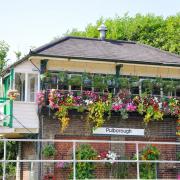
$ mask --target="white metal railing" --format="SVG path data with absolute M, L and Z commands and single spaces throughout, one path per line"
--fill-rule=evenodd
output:
M 0 164 L 1 162 L 3 166 L 3 180 L 6 180 L 6 164 L 11 162 L 22 163 L 44 163 L 42 162 L 51 163 L 62 162 L 73 163 L 73 179 L 76 180 L 76 163 L 81 162 L 87 162 L 99 163 L 112 162 L 112 160 L 77 160 L 76 157 L 77 144 L 80 143 L 86 143 L 84 144 L 91 143 L 97 143 L 102 144 L 100 143 L 115 144 L 134 144 L 135 146 L 136 160 L 130 159 L 132 160 L 113 160 L 113 163 L 117 162 L 122 163 L 136 163 L 137 167 L 136 166 L 137 175 L 137 179 L 140 179 L 140 163 L 169 163 L 180 164 L 180 161 L 178 160 L 141 160 L 139 156 L 140 151 L 139 150 L 139 146 L 142 145 L 146 145 L 150 144 L 157 145 L 170 145 L 179 146 L 180 148 L 180 142 L 164 142 L 144 141 L 120 141 L 92 140 L 69 140 L 49 139 L 0 139 L 0 142 L 4 143 L 3 147 L 4 155 L 3 159 L 0 160 Z M 33 160 L 25 159 L 20 159 L 16 160 L 14 159 L 10 160 L 6 159 L 7 151 L 7 142 L 42 142 L 61 143 L 72 143 L 72 149 L 73 151 L 72 155 L 73 155 L 72 159 L 68 160 L 61 159 L 57 160 L 31 159 Z

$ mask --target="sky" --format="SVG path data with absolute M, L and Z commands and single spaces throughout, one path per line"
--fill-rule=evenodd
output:
M 165 17 L 172 15 L 174 15 L 178 12 L 180 12 L 180 0 L 0 0 L 0 41 L 3 40 L 7 42 L 10 46 L 10 50 L 8 56 L 11 61 L 15 61 L 15 56 L 14 51 L 20 51 L 24 54 L 27 54 L 32 47 L 37 47 L 51 41 L 54 37 L 61 36 L 69 30 L 76 28 L 82 30 L 90 23 L 95 24 L 96 20 L 102 16 L 105 18 L 111 17 L 115 17 L 115 15 L 122 16 L 128 12 L 129 16 L 133 16 L 137 13 L 145 14 L 149 13 L 153 13 L 156 15 L 161 15 Z

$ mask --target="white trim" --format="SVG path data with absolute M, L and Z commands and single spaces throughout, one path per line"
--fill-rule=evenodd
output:
M 38 82 L 37 82 L 38 84 L 37 88 L 38 86 L 37 90 L 39 93 L 40 89 L 40 81 L 41 83 L 40 78 L 40 73 L 38 73 Z
M 25 102 L 27 102 L 28 94 L 28 73 L 25 73 Z

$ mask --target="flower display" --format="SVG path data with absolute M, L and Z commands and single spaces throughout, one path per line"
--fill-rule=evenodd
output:
M 66 92 L 58 90 L 53 89 L 49 91 L 48 99 L 49 101 L 49 107 L 52 109 L 56 109 L 58 110 L 56 114 L 58 118 L 62 124 L 62 129 L 64 129 L 68 126 L 69 122 L 68 111 L 70 109 L 75 109 L 82 113 L 85 110 L 89 112 L 88 119 L 93 123 L 94 127 L 98 127 L 102 126 L 105 121 L 105 112 L 110 118 L 111 111 L 118 112 L 120 113 L 122 119 L 128 119 L 128 112 L 137 112 L 141 115 L 144 115 L 144 123 L 147 124 L 153 120 L 163 120 L 164 115 L 169 115 L 174 117 L 180 117 L 180 100 L 172 97 L 168 97 L 160 98 L 146 94 L 142 94 L 142 96 L 135 96 L 133 99 L 129 91 L 124 90 L 123 92 L 122 90 L 114 97 L 109 93 L 99 94 L 95 92 L 89 91 L 84 91 L 81 93 Z M 45 104 L 45 92 L 38 92 L 36 100 L 37 100 L 37 104 L 41 107 Z
M 59 90 L 52 89 L 49 94 L 49 106 L 53 109 L 58 108 L 59 107 L 59 103 L 61 96 L 61 94 L 57 91 Z
M 45 92 L 43 91 L 41 91 L 37 93 L 36 96 L 36 101 L 37 103 L 40 108 L 45 105 Z
M 100 152 L 100 154 L 98 156 L 99 159 L 104 160 L 108 160 L 111 162 L 109 163 L 114 163 L 114 160 L 116 160 L 118 156 L 117 155 L 117 154 L 111 151 L 102 151 L 104 152 Z
M 18 96 L 20 95 L 17 90 L 13 89 L 9 89 L 11 90 L 8 90 L 7 95 L 10 99 L 11 100 L 15 100 L 17 97 Z
M 56 168 L 62 169 L 61 168 L 63 169 L 64 168 L 69 168 L 70 164 L 66 162 L 57 162 L 56 164 Z
M 113 104 L 112 106 L 112 110 L 116 111 L 120 111 L 123 107 L 123 105 L 121 104 Z
M 135 111 L 137 107 L 132 103 L 128 103 L 126 106 L 126 110 L 130 112 L 131 112 Z

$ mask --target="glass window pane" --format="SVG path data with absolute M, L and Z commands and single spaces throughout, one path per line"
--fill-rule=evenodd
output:
M 15 89 L 18 90 L 18 91 L 20 95 L 19 97 L 18 95 L 16 100 L 19 101 L 24 101 L 25 99 L 25 73 L 15 73 Z
M 31 102 L 35 102 L 35 99 L 36 93 L 38 89 L 38 75 L 36 74 L 28 74 L 28 82 L 27 97 L 27 101 Z

